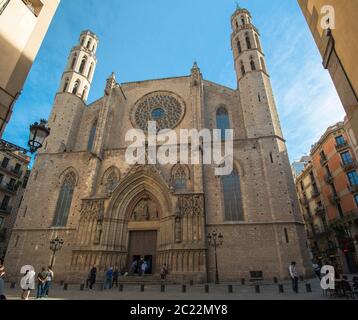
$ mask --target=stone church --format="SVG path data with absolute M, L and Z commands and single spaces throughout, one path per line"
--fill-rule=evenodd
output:
M 97 265 L 100 279 L 107 267 L 129 268 L 133 261 L 143 257 L 148 263 L 148 276 L 155 277 L 164 263 L 169 267 L 168 281 L 179 282 L 192 280 L 196 282 L 215 281 L 215 250 L 208 242 L 208 234 L 216 230 L 223 235 L 223 243 L 217 250 L 218 269 L 221 281 L 237 281 L 242 278 L 249 279 L 253 272 L 261 271 L 265 279 L 288 278 L 288 265 L 295 260 L 302 275 L 310 272 L 304 225 L 301 217 L 284 138 L 281 129 L 259 33 L 248 10 L 238 7 L 231 18 L 232 29 L 231 40 L 238 86 L 232 89 L 204 79 L 196 62 L 187 76 L 117 84 L 114 73 L 107 80 L 104 96 L 90 104 L 86 103 L 97 63 L 96 52 L 100 40 L 90 31 L 81 32 L 79 42 L 72 50 L 57 93 L 49 121 L 51 133 L 37 158 L 10 242 L 5 262 L 9 275 L 18 276 L 22 265 L 32 265 L 37 270 L 51 261 L 50 240 L 58 236 L 64 240 L 63 248 L 56 253 L 55 266 L 56 279 L 74 283 L 84 282 L 92 265 Z M 145 129 L 149 120 L 156 120 L 159 128 L 182 129 L 234 129 L 234 171 L 228 176 L 215 176 L 214 165 L 128 165 L 124 159 L 128 144 L 125 140 L 126 133 L 133 128 Z

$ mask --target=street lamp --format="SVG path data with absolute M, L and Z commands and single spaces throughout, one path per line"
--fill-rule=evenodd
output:
M 213 231 L 210 235 L 210 232 L 207 237 L 209 246 L 213 247 L 214 248 L 215 258 L 215 284 L 219 284 L 219 278 L 218 263 L 217 252 L 217 248 L 223 245 L 223 238 L 224 238 L 222 234 L 217 232 L 218 231 Z
M 25 154 L 29 152 L 32 154 L 36 153 L 43 145 L 44 141 L 50 134 L 50 129 L 47 125 L 47 121 L 42 119 L 40 123 L 36 122 L 30 126 L 30 133 L 28 142 L 29 150 L 20 147 L 4 140 L 0 140 L 0 151 L 5 152 L 12 152 L 19 151 Z
M 51 265 L 50 263 L 51 268 L 51 270 L 54 264 L 55 255 L 57 251 L 61 250 L 62 247 L 64 243 L 63 239 L 56 237 L 56 238 L 51 240 L 50 243 L 50 250 L 53 252 L 51 260 Z
M 42 148 L 45 139 L 49 136 L 50 132 L 50 128 L 48 128 L 47 124 L 47 120 L 41 119 L 40 124 L 36 122 L 32 125 L 30 127 L 30 134 L 28 144 L 30 148 L 30 151 L 32 154 L 37 152 L 38 149 Z

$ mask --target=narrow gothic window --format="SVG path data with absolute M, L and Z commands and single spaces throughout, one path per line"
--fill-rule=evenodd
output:
M 72 93 L 75 94 L 77 94 L 80 84 L 80 82 L 81 81 L 77 80 L 74 85 Z
M 246 73 L 245 67 L 244 66 L 242 62 L 241 65 L 241 72 L 243 77 Z
M 259 93 L 258 96 L 258 101 L 261 102 L 261 97 Z
M 288 232 L 287 228 L 284 228 L 285 237 L 286 243 L 289 243 L 289 239 Z
M 253 71 L 257 70 L 256 69 L 255 63 L 252 59 L 250 62 L 252 72 Z
M 251 49 L 252 48 L 251 44 L 251 40 L 250 40 L 249 36 L 246 36 L 246 39 L 247 49 Z
M 89 137 L 88 142 L 87 150 L 91 152 L 92 150 L 93 152 L 94 143 L 97 127 L 97 120 L 92 126 Z
M 53 225 L 55 227 L 64 227 L 66 226 L 70 210 L 74 191 L 76 180 L 74 173 L 70 173 L 66 175 L 63 181 L 57 203 Z
M 85 87 L 82 94 L 82 100 L 84 100 L 86 96 L 88 89 L 88 88 L 86 85 Z
M 83 46 L 84 45 L 85 37 L 83 37 L 81 41 L 81 45 Z
M 264 60 L 262 57 L 260 59 L 262 71 L 263 70 L 266 74 L 267 72 L 265 64 Z
M 106 191 L 109 192 L 113 192 L 116 187 L 118 183 L 118 179 L 116 174 L 114 170 L 111 170 L 111 171 L 108 175 L 106 179 Z
M 237 43 L 238 53 L 241 54 L 242 50 L 241 43 L 239 39 Z
M 226 132 L 225 131 L 230 129 L 230 123 L 229 116 L 227 111 L 224 107 L 220 107 L 217 111 L 216 118 L 217 125 L 217 129 L 221 130 L 221 139 L 224 140 L 225 140 L 226 136 Z
M 185 191 L 187 188 L 187 175 L 184 168 L 181 166 L 179 166 L 176 170 L 174 174 L 174 186 L 176 191 Z
M 235 23 L 237 30 L 239 26 L 237 20 Z
M 75 54 L 72 61 L 71 65 L 71 69 L 74 70 L 77 59 L 77 54 Z
M 81 63 L 80 67 L 79 72 L 83 74 L 84 72 L 87 60 L 87 57 L 84 57 L 81 62 Z
M 243 17 L 241 17 L 242 26 L 243 25 L 245 25 L 245 21 Z
M 68 77 L 66 80 L 63 88 L 63 92 L 66 92 L 68 87 L 69 81 Z
M 87 49 L 90 49 L 91 43 L 92 42 L 91 39 L 89 39 L 87 45 Z
M 91 76 L 94 65 L 95 64 L 91 63 L 88 74 L 88 78 L 92 77 Z
M 262 50 L 259 38 L 257 34 L 255 34 L 256 44 L 257 47 L 259 51 L 263 51 Z
M 240 178 L 238 174 L 234 171 L 229 175 L 221 177 L 222 183 L 224 199 L 225 213 L 225 221 L 242 221 L 244 220 L 241 195 Z

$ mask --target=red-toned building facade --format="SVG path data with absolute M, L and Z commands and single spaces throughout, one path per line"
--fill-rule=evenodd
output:
M 349 138 L 344 128 L 343 121 L 327 129 L 326 133 L 322 136 L 318 143 L 314 145 L 311 151 L 311 163 L 297 179 L 296 185 L 301 200 L 301 208 L 306 222 L 306 226 L 309 236 L 311 249 L 315 258 L 323 263 L 335 262 L 344 273 L 358 273 L 358 261 L 357 256 L 358 248 L 357 244 L 358 238 L 358 172 L 357 160 L 349 142 Z M 307 217 L 307 207 L 302 204 L 312 201 L 316 202 L 314 214 L 319 215 L 321 219 L 328 222 L 323 224 L 323 231 L 318 234 L 312 228 L 312 224 L 307 222 L 312 221 L 312 217 Z M 311 199 L 301 198 L 306 195 L 302 188 L 302 179 L 309 174 L 315 191 Z

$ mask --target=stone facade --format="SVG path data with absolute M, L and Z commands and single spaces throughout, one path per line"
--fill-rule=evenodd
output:
M 235 90 L 204 80 L 198 67 L 195 63 L 189 76 L 118 84 L 113 74 L 107 81 L 104 97 L 87 106 L 80 92 L 72 93 L 68 86 L 62 86 L 56 97 L 49 123 L 51 132 L 44 149 L 39 155 L 29 182 L 31 193 L 24 199 L 6 260 L 7 270 L 15 275 L 22 265 L 30 264 L 37 268 L 50 263 L 49 239 L 58 236 L 65 240 L 64 248 L 56 255 L 55 267 L 58 280 L 73 282 L 84 281 L 92 264 L 96 264 L 101 272 L 110 266 L 129 267 L 134 253 L 130 252 L 135 232 L 156 231 L 155 258 L 151 263 L 155 274 L 164 263 L 170 268 L 169 279 L 174 282 L 193 280 L 197 282 L 213 281 L 215 276 L 214 251 L 207 244 L 207 234 L 216 229 L 224 235 L 224 245 L 218 249 L 219 272 L 222 281 L 233 281 L 250 277 L 250 272 L 260 270 L 267 279 L 288 277 L 288 264 L 295 259 L 302 275 L 310 271 L 304 228 L 285 145 L 266 68 L 257 30 L 252 24 L 250 13 L 244 9 L 238 9 L 232 17 L 233 34 L 232 42 L 239 87 Z M 241 206 L 243 211 L 243 221 L 226 221 L 222 178 L 215 175 L 213 165 L 128 165 L 124 159 L 128 144 L 125 140 L 126 133 L 135 126 L 143 127 L 143 118 L 172 114 L 166 124 L 179 133 L 179 129 L 217 129 L 216 115 L 221 107 L 227 111 L 234 134 L 234 169 L 240 177 Z M 55 216 L 64 191 L 74 193 L 65 226 L 54 227 Z M 175 183 L 184 177 L 186 188 L 179 188 Z M 71 181 L 69 190 L 62 187 L 69 177 Z M 158 110 L 152 110 L 151 101 L 159 104 Z M 241 52 L 237 46 L 238 38 L 242 41 Z M 75 79 L 76 71 L 66 76 Z M 247 47 L 246 36 L 252 42 Z M 242 64 L 247 68 L 243 75 Z M 164 107 L 169 100 L 170 106 Z M 16 235 L 20 239 L 16 244 Z

